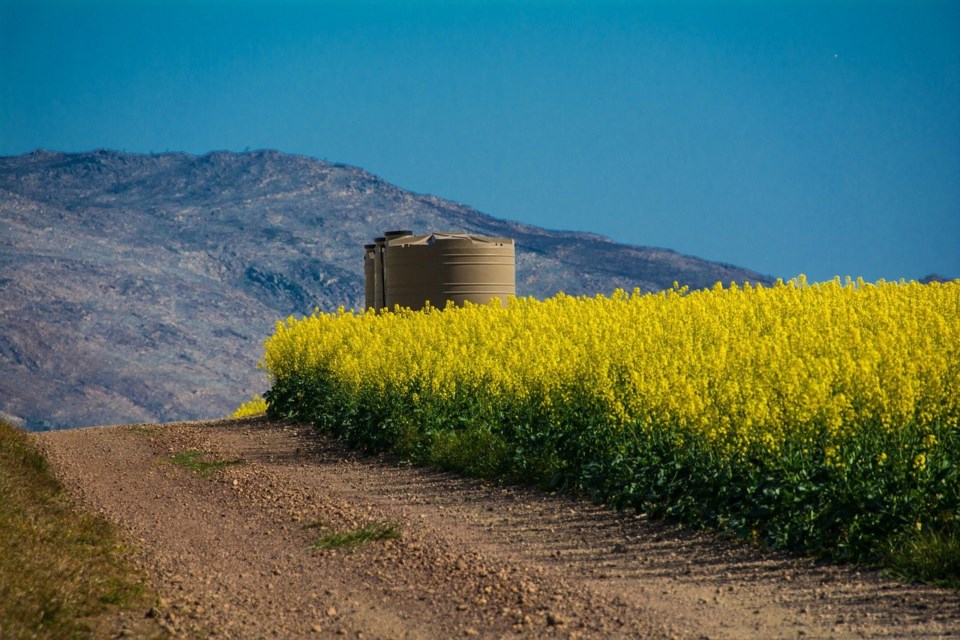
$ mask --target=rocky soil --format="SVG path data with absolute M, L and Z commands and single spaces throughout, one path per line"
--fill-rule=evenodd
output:
M 466 637 L 659 638 L 939 638 L 960 636 L 960 593 L 898 583 L 875 573 L 765 553 L 754 547 L 535 490 L 498 485 L 405 466 L 386 458 L 362 456 L 303 426 L 251 419 L 80 429 L 35 435 L 75 499 L 82 507 L 104 514 L 119 526 L 159 600 L 150 610 L 120 615 L 106 623 L 105 635 L 136 636 L 146 619 L 157 620 L 176 637 L 257 638 L 443 638 Z M 371 523 L 390 523 L 400 538 L 367 542 L 352 548 L 318 550 L 313 546 L 327 534 L 351 532 Z M 171 462 L 174 455 L 201 450 L 205 461 L 241 461 L 205 475 Z

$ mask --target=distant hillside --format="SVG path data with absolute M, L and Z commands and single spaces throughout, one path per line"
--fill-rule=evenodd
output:
M 920 279 L 919 281 L 921 284 L 940 283 L 944 283 L 952 281 L 954 279 L 943 276 L 939 274 L 930 274 Z
M 103 150 L 76 154 L 41 152 L 0 159 L 0 410 L 26 419 L 32 429 L 126 422 L 201 418 L 222 415 L 267 384 L 255 363 L 277 319 L 345 306 L 358 308 L 363 302 L 362 245 L 387 230 L 456 231 L 515 238 L 517 245 L 518 296 L 548 297 L 561 290 L 571 295 L 608 293 L 617 288 L 656 291 L 677 282 L 699 288 L 730 281 L 770 282 L 769 278 L 753 272 L 660 249 L 622 245 L 597 235 L 554 231 L 499 219 L 437 197 L 406 192 L 358 168 L 275 152 L 135 155 Z

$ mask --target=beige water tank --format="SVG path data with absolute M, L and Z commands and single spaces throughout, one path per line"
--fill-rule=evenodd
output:
M 384 252 L 386 247 L 393 240 L 404 237 L 408 237 L 412 235 L 412 231 L 408 230 L 395 230 L 386 232 L 382 238 L 383 242 L 380 249 L 381 260 L 379 276 L 382 284 L 381 294 L 382 296 L 379 300 L 379 308 L 385 308 L 390 309 L 392 307 L 386 303 L 386 263 L 384 259 Z
M 365 287 L 365 303 L 364 308 L 367 309 L 375 308 L 375 287 L 374 283 L 375 255 L 376 244 L 368 244 L 364 246 L 364 265 Z
M 364 245 L 365 304 L 365 308 L 378 310 L 385 307 L 385 300 L 383 252 L 387 242 L 398 237 L 410 236 L 412 232 L 408 230 L 398 230 L 387 232 L 383 236 L 376 238 L 373 244 Z
M 427 235 L 394 236 L 386 240 L 383 250 L 384 306 L 390 310 L 396 305 L 417 310 L 422 309 L 428 301 L 432 306 L 443 308 L 449 300 L 460 306 L 466 301 L 484 305 L 497 296 L 505 306 L 508 296 L 515 295 L 515 252 L 513 239 L 454 233 L 435 233 Z

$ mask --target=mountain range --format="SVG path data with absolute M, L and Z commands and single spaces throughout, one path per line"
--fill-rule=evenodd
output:
M 732 281 L 771 284 L 771 279 L 759 273 L 658 248 L 624 245 L 594 234 L 550 230 L 497 218 L 443 198 L 405 191 L 359 168 L 276 151 L 148 154 L 100 150 L 81 153 L 37 152 L 0 159 L 0 412 L 20 418 L 32 429 L 206 418 L 223 415 L 267 387 L 266 375 L 257 368 L 263 342 L 282 318 L 363 305 L 363 245 L 388 230 L 448 231 L 514 238 L 516 245 L 517 294 L 545 298 L 562 291 L 571 295 L 609 294 L 616 288 L 658 291 L 679 283 L 695 289 Z

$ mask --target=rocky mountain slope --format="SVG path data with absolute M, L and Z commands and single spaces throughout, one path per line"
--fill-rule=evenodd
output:
M 729 281 L 771 282 L 761 274 L 660 249 L 623 245 L 597 235 L 554 231 L 491 217 L 459 203 L 404 191 L 361 169 L 278 152 L 135 155 L 103 150 L 86 153 L 38 152 L 0 159 L 0 411 L 24 418 L 33 429 L 143 421 L 190 419 L 223 415 L 267 385 L 256 363 L 277 319 L 345 306 L 358 308 L 363 302 L 363 245 L 387 230 L 454 231 L 515 238 L 518 295 L 547 297 L 561 290 L 571 295 L 608 293 L 617 288 L 659 291 L 676 281 L 698 288 Z

